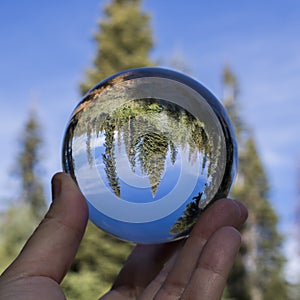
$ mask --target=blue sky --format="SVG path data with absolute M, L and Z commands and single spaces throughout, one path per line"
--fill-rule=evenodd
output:
M 155 45 L 151 55 L 163 66 L 169 66 L 171 58 L 177 56 L 183 60 L 196 78 L 212 91 L 218 98 L 222 98 L 221 72 L 224 65 L 229 64 L 236 75 L 240 86 L 240 107 L 242 115 L 252 131 L 258 146 L 258 150 L 268 175 L 271 190 L 270 199 L 280 218 L 280 227 L 285 233 L 292 229 L 296 202 L 297 175 L 300 163 L 300 141 L 299 137 L 300 121 L 300 2 L 296 0 L 274 1 L 204 1 L 192 0 L 184 3 L 178 0 L 168 1 L 144 0 L 143 5 L 145 11 L 150 13 Z M 84 70 L 90 66 L 95 53 L 95 44 L 92 38 L 96 30 L 102 7 L 108 2 L 95 0 L 83 1 L 76 0 L 58 1 L 19 0 L 19 1 L 0 1 L 0 99 L 1 103 L 0 120 L 1 145 L 0 150 L 0 209 L 6 203 L 5 199 L 13 198 L 16 194 L 16 184 L 10 175 L 18 151 L 17 142 L 31 106 L 36 106 L 44 138 L 43 159 L 47 197 L 50 198 L 50 187 L 49 182 L 52 174 L 61 169 L 60 156 L 62 138 L 67 120 L 76 103 L 80 99 L 78 85 L 84 77 Z

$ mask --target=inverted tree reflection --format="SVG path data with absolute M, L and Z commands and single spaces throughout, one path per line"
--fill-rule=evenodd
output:
M 105 136 L 105 141 L 102 146 L 106 149 L 101 157 L 105 167 L 105 171 L 109 185 L 116 196 L 120 197 L 120 186 L 117 168 L 116 167 L 116 147 L 121 151 L 122 147 L 125 149 L 129 165 L 132 172 L 148 177 L 151 186 L 152 196 L 154 197 L 159 186 L 166 167 L 166 162 L 168 155 L 172 165 L 176 162 L 179 150 L 188 152 L 188 158 L 191 163 L 201 163 L 200 169 L 203 173 L 205 169 L 209 178 L 213 163 L 211 158 L 213 145 L 207 134 L 203 123 L 198 119 L 181 107 L 173 103 L 164 100 L 152 99 L 141 99 L 127 102 L 123 105 L 113 110 L 112 113 L 100 113 L 97 115 L 93 112 L 90 117 L 84 117 L 88 124 L 81 124 L 87 128 L 87 148 L 89 161 L 90 165 L 94 164 L 93 159 L 92 148 L 90 144 L 91 136 Z

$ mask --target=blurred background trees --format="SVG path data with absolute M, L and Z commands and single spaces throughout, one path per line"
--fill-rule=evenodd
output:
M 16 199 L 11 199 L 11 204 L 6 213 L 0 216 L 0 268 L 1 270 L 8 265 L 11 260 L 16 257 L 23 245 L 25 240 L 29 237 L 35 227 L 40 221 L 46 210 L 46 204 L 43 187 L 41 180 L 41 149 L 43 145 L 43 141 L 41 137 L 41 129 L 35 111 L 31 110 L 27 121 L 21 133 L 19 141 L 19 150 L 13 170 L 13 177 L 19 182 L 19 197 Z
M 238 80 L 230 68 L 226 65 L 221 76 L 224 92 L 223 102 L 229 113 L 234 125 L 239 147 L 239 173 L 232 192 L 232 196 L 245 202 L 250 211 L 249 220 L 243 230 L 243 244 L 239 255 L 230 277 L 224 299 L 248 300 L 275 299 L 300 299 L 297 294 L 292 298 L 289 294 L 289 285 L 286 281 L 283 272 L 285 260 L 281 249 L 283 238 L 277 229 L 278 218 L 269 200 L 269 188 L 268 179 L 256 147 L 254 135 L 244 122 L 240 112 L 239 91 Z M 97 48 L 92 66 L 87 70 L 85 78 L 80 86 L 81 94 L 85 93 L 94 85 L 108 76 L 125 69 L 139 67 L 155 65 L 149 56 L 154 45 L 150 23 L 150 15 L 141 11 L 141 0 L 111 0 L 104 10 L 104 16 L 99 22 L 98 30 L 95 35 L 95 40 Z M 28 120 L 24 127 L 20 143 L 20 151 L 16 159 L 15 175 L 20 183 L 20 195 L 18 199 L 12 199 L 11 204 L 7 211 L 0 216 L 0 265 L 1 271 L 14 258 L 44 213 L 46 207 L 40 170 L 40 150 L 43 144 L 36 114 L 30 112 Z M 63 283 L 64 290 L 68 299 L 96 299 L 109 288 L 115 277 L 133 246 L 132 244 L 120 241 L 104 233 L 89 222 L 84 239 L 71 269 Z M 183 61 L 178 65 L 184 65 Z
M 46 203 L 42 183 L 40 179 L 41 174 L 40 165 L 40 155 L 43 142 L 41 137 L 40 126 L 34 111 L 30 111 L 28 120 L 25 125 L 23 132 L 21 136 L 20 145 L 21 150 L 16 162 L 16 176 L 19 176 L 21 180 L 21 195 L 20 197 L 25 204 L 29 205 L 30 209 L 37 220 L 41 219 L 46 209 Z
M 249 210 L 249 217 L 246 225 L 243 230 L 243 244 L 239 256 L 228 283 L 227 295 L 229 299 L 251 299 L 255 300 L 268 299 L 288 299 L 288 285 L 284 277 L 283 270 L 285 260 L 281 250 L 282 242 L 282 237 L 277 230 L 278 218 L 268 199 L 269 186 L 265 171 L 255 144 L 255 140 L 251 131 L 243 121 L 239 112 L 241 111 L 238 96 L 238 80 L 228 66 L 224 68 L 223 75 L 224 98 L 223 102 L 228 112 L 233 123 L 236 134 L 239 147 L 239 169 L 237 179 L 232 191 L 231 196 L 236 199 L 241 199 L 247 206 Z

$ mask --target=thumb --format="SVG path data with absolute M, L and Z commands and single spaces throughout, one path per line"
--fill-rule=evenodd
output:
M 87 205 L 83 196 L 74 182 L 66 173 L 57 173 L 52 180 L 52 194 L 53 200 L 48 212 L 40 224 L 27 242 L 17 258 L 5 272 L 2 276 L 13 278 L 20 277 L 42 276 L 51 278 L 60 283 L 68 270 L 76 254 L 87 224 L 88 214 L 88 210 Z

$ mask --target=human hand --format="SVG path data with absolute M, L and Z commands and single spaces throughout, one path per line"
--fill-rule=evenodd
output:
M 140 245 L 136 246 L 118 277 L 110 292 L 105 295 L 101 300 L 154 299 L 206 299 L 213 300 L 221 297 L 228 275 L 241 242 L 240 233 L 234 228 L 239 228 L 245 221 L 247 217 L 247 210 L 241 203 L 227 199 L 218 201 L 205 211 L 195 226 L 189 238 L 185 241 L 177 242 L 161 245 Z M 30 238 L 17 258 L 0 277 L 0 299 L 29 300 L 34 299 L 54 300 L 66 299 L 60 285 L 75 256 L 86 227 L 88 216 L 88 210 L 84 198 L 73 181 L 67 174 L 60 173 L 53 176 L 52 185 L 53 201 L 49 210 L 44 219 Z
M 245 206 L 240 202 L 228 199 L 222 199 L 217 201 L 203 213 L 195 225 L 188 239 L 182 241 L 159 245 L 137 245 L 129 257 L 111 290 L 100 300 L 127 300 L 132 299 L 147 300 L 152 299 L 161 300 L 189 299 L 214 300 L 221 299 L 228 277 L 241 243 L 241 236 L 237 229 L 243 225 L 247 218 L 248 212 Z

